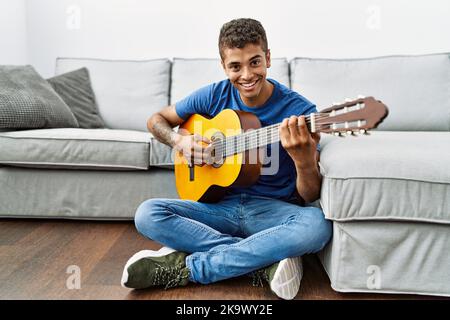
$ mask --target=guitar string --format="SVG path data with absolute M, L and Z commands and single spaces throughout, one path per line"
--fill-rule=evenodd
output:
M 278 129 L 273 131 L 271 130 L 276 127 L 272 127 L 266 132 L 263 131 L 264 134 L 258 139 L 256 139 L 256 144 L 251 142 L 246 144 L 245 140 L 237 143 L 228 143 L 222 143 L 222 141 L 217 141 L 217 145 L 214 149 L 216 153 L 221 154 L 223 158 L 249 150 L 274 143 L 279 141 L 279 133 Z M 320 129 L 323 127 L 329 128 L 329 126 L 324 126 L 320 124 L 315 127 Z M 264 141 L 264 140 L 268 143 L 258 143 L 258 141 Z M 227 137 L 227 139 L 234 137 L 235 136 L 230 136 L 232 137 Z M 223 153 L 224 149 L 225 145 L 225 153 Z M 232 144 L 236 146 L 234 148 Z M 268 128 L 267 126 L 263 128 Z M 239 149 L 243 148 L 243 150 Z M 258 138 L 258 136 L 255 137 Z
M 281 123 L 277 123 L 272 125 L 236 135 L 227 137 L 223 140 L 214 141 L 210 144 L 214 146 L 214 150 L 219 151 L 224 157 L 270 144 L 280 141 L 279 130 Z M 316 123 L 316 128 L 320 130 L 321 127 L 329 128 L 334 122 L 323 122 L 317 123 L 320 121 L 330 117 L 331 112 L 318 112 L 314 114 L 314 119 Z M 305 124 L 311 124 L 312 122 L 311 118 L 312 114 L 305 116 Z M 267 143 L 258 143 L 258 141 L 264 141 Z M 223 152 L 225 148 L 225 154 Z
M 215 150 L 222 154 L 225 144 L 225 154 L 235 154 L 237 149 L 237 153 L 256 148 L 262 145 L 267 145 L 279 141 L 279 127 L 282 123 L 278 123 L 266 127 L 257 129 L 250 132 L 246 132 L 240 135 L 228 137 L 223 141 L 217 141 L 217 144 L 213 142 L 214 145 L 216 145 Z M 330 117 L 327 113 L 326 116 L 320 116 L 315 117 L 315 121 Z M 312 122 L 308 115 L 304 121 L 308 124 Z M 316 128 L 320 128 L 321 123 L 316 124 Z M 266 143 L 258 143 L 258 139 L 260 141 L 266 141 Z M 227 144 L 227 140 L 229 141 Z
M 274 129 L 278 130 L 281 123 L 277 123 L 266 127 L 256 129 L 249 132 L 246 132 L 239 135 L 249 137 L 253 135 L 259 136 L 257 135 L 262 134 L 263 134 L 268 131 L 270 131 Z M 315 118 L 315 121 L 330 117 L 328 115 L 326 116 L 320 116 Z M 307 124 L 308 124 L 312 122 L 309 118 L 305 118 Z M 227 139 L 235 139 L 232 137 L 237 137 L 235 136 L 231 136 L 226 138 Z M 216 143 L 221 144 L 221 140 Z M 213 145 L 216 142 L 212 142 Z M 317 124 L 315 125 L 321 125 L 319 124 L 321 123 Z
M 277 123 L 272 125 L 236 135 L 227 137 L 223 140 L 214 141 L 210 144 L 214 145 L 214 150 L 217 151 L 225 157 L 256 148 L 274 143 L 280 141 L 279 132 L 279 128 L 282 123 Z M 320 128 L 324 127 L 329 128 L 333 122 L 320 123 L 318 122 L 330 117 L 330 113 L 314 113 L 314 119 L 316 123 L 316 128 Z M 305 124 L 312 124 L 311 115 L 305 115 Z M 257 141 L 259 141 L 266 141 L 263 143 Z M 223 152 L 225 148 L 225 154 Z
M 262 141 L 258 143 L 249 142 L 251 143 L 243 142 L 236 143 L 234 148 L 231 144 L 227 144 L 225 148 L 225 153 L 223 145 L 219 145 L 215 150 L 217 154 L 222 154 L 223 157 L 228 157 L 226 156 L 232 155 L 256 148 L 274 143 L 280 141 L 279 137 L 278 132 L 274 132 L 269 135 L 260 138 L 259 141 Z
M 226 157 L 226 156 L 252 149 L 257 148 L 259 145 L 258 141 L 267 141 L 263 145 L 267 145 L 279 141 L 279 128 L 282 123 L 277 123 L 272 125 L 247 132 L 238 135 L 227 137 L 223 140 L 215 141 L 211 143 L 214 147 L 214 150 Z M 329 117 L 330 113 L 314 113 L 315 117 L 314 121 L 319 121 Z M 311 115 L 306 115 L 305 120 L 306 124 L 312 124 Z M 316 127 L 322 126 L 317 122 Z M 243 148 L 245 150 L 238 151 Z M 225 148 L 225 154 L 223 152 Z
M 245 133 L 240 136 L 235 136 L 229 137 L 223 141 L 219 141 L 215 146 L 215 151 L 222 155 L 225 148 L 225 155 L 238 153 L 243 151 L 252 149 L 274 143 L 280 140 L 279 133 L 279 124 L 269 127 L 265 127 L 263 131 L 259 132 L 252 131 L 251 133 Z M 316 128 L 320 129 L 324 127 L 319 123 Z
M 247 141 L 239 141 L 230 145 L 226 145 L 225 152 L 224 156 L 232 155 L 238 153 L 257 148 L 263 146 L 271 144 L 279 141 L 280 139 L 278 130 L 277 130 L 265 135 L 264 135 L 255 141 L 245 142 Z M 215 149 L 220 153 L 223 152 L 223 145 L 219 145 L 219 147 Z M 261 141 L 262 142 L 258 142 L 258 140 Z

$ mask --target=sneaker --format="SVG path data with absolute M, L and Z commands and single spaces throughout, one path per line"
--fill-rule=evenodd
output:
M 298 292 L 303 274 L 303 269 L 301 257 L 297 257 L 293 258 L 287 258 L 279 262 L 257 271 L 252 274 L 253 278 L 253 286 L 263 286 L 263 280 L 266 280 L 269 284 L 272 292 L 280 298 L 290 300 L 296 296 Z
M 156 286 L 162 286 L 166 289 L 177 286 L 185 286 L 189 281 L 189 270 L 186 266 L 185 261 L 187 254 L 167 247 L 164 247 L 157 251 L 149 250 L 143 250 L 136 253 L 129 259 L 124 268 L 121 281 L 121 285 L 128 288 L 141 289 Z

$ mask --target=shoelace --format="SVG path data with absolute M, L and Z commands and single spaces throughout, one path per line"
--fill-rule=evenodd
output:
M 268 281 L 268 276 L 264 269 L 260 270 L 258 270 L 251 273 L 252 279 L 253 277 L 252 284 L 253 286 L 257 286 L 264 287 L 264 281 Z
M 182 265 L 178 265 L 169 267 L 161 266 L 163 265 L 159 265 L 155 270 L 155 274 L 153 282 L 153 285 L 165 285 L 164 289 L 168 289 L 176 286 L 184 279 L 188 278 L 188 275 L 183 275 L 182 271 L 183 267 Z

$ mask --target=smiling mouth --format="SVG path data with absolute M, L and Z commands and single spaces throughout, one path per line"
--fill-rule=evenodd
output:
M 250 83 L 238 83 L 247 90 L 252 89 L 254 88 L 256 84 L 259 80 L 260 79 L 256 80 Z

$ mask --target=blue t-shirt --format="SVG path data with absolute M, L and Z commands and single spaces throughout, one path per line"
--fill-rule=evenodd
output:
M 260 107 L 249 107 L 244 104 L 237 90 L 228 79 L 201 88 L 175 104 L 175 108 L 178 115 L 185 120 L 192 114 L 199 114 L 210 117 L 214 117 L 224 109 L 240 110 L 253 113 L 258 117 L 263 127 L 282 122 L 284 118 L 288 118 L 292 115 L 305 115 L 317 111 L 315 105 L 302 96 L 276 81 L 272 79 L 268 79 L 274 86 L 272 96 Z M 233 187 L 229 189 L 228 194 L 238 194 L 242 193 L 279 199 L 288 201 L 294 197 L 296 190 L 296 170 L 292 159 L 282 146 L 280 141 L 266 147 L 266 154 L 268 162 L 263 164 L 262 172 L 256 183 L 251 186 L 243 188 Z

